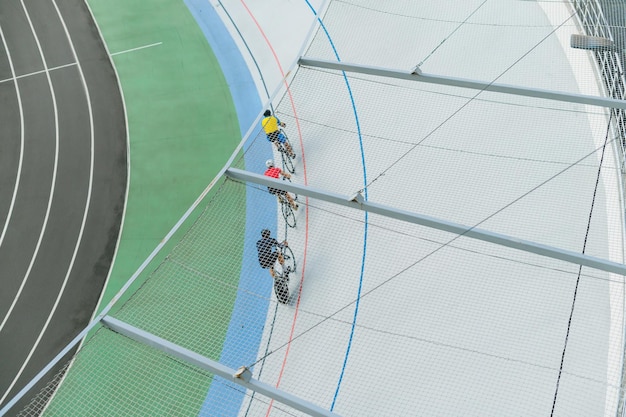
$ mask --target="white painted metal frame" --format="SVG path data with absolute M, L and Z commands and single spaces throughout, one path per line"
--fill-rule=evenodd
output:
M 218 362 L 213 360 L 135 327 L 112 317 L 108 316 L 102 319 L 102 323 L 114 331 L 140 343 L 154 348 L 221 377 L 253 391 L 271 398 L 284 404 L 314 417 L 340 417 L 339 415 L 324 409 L 314 404 L 253 378 L 250 370 L 244 366 L 236 370 L 227 367 Z
M 331 192 L 317 188 L 278 180 L 262 175 L 230 167 L 225 173 L 227 177 L 237 180 L 275 188 L 336 204 L 361 210 L 420 225 L 468 237 L 543 256 L 622 275 L 626 275 L 626 265 L 603 259 L 559 248 L 517 238 L 489 231 L 403 210 L 372 202 L 366 201 L 360 193 L 350 196 Z
M 626 100 L 620 100 L 616 99 L 561 92 L 549 90 L 494 83 L 483 81 L 422 73 L 417 67 L 410 70 L 404 70 L 394 69 L 318 59 L 302 57 L 298 62 L 302 66 L 321 68 L 379 76 L 427 83 L 460 87 L 485 91 L 518 95 L 573 103 L 586 104 L 600 107 L 626 109 Z

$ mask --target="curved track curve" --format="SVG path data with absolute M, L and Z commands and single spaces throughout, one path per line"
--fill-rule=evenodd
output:
M 0 7 L 0 99 L 4 105 L 0 120 L 0 228 L 0 283 L 0 357 L 0 404 L 17 392 L 72 338 L 88 324 L 97 303 L 113 259 L 123 214 L 127 179 L 127 143 L 124 112 L 116 75 L 88 8 L 82 0 L 54 0 L 46 2 L 25 0 L 18 2 L 1 2 Z

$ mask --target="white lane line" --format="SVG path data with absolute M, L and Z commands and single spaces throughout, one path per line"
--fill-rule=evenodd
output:
M 26 273 L 19 288 L 5 317 L 0 325 L 0 332 L 2 331 L 12 312 L 19 298 L 28 279 L 38 253 L 47 224 L 53 196 L 53 192 L 56 181 L 57 168 L 58 162 L 59 137 L 58 116 L 58 109 L 54 89 L 49 72 L 47 70 L 47 64 L 39 41 L 33 27 L 32 22 L 24 5 L 23 0 L 20 0 L 38 48 L 38 50 L 44 66 L 50 91 L 52 97 L 55 123 L 55 149 L 54 166 L 50 191 L 46 212 L 37 244 Z
M 19 78 L 18 79 L 27 77 L 47 72 L 55 71 L 56 70 L 65 68 L 76 65 L 75 61 L 74 63 L 70 63 L 63 65 L 55 67 L 48 68 L 47 70 L 42 70 L 31 73 L 25 74 L 20 75 L 15 78 Z
M 114 56 L 122 54 L 152 47 L 161 45 L 162 43 L 163 42 L 158 42 L 156 43 L 155 43 L 143 46 L 121 51 L 114 53 L 110 53 L 110 56 Z
M 93 112 L 89 89 L 70 34 L 66 24 L 55 0 L 51 0 L 63 27 L 75 60 L 77 64 L 88 106 L 89 119 L 90 123 L 90 156 L 89 185 L 80 229 L 70 263 L 54 304 L 39 334 L 28 355 L 10 386 L 0 401 L 2 403 L 21 375 L 29 362 L 42 339 L 57 309 L 66 287 L 75 262 L 82 239 L 87 218 L 91 199 L 93 184 L 94 162 L 94 131 Z
M 108 286 L 118 252 L 123 227 L 125 222 L 126 208 L 126 202 L 128 199 L 128 185 L 130 181 L 130 159 L 127 151 L 127 177 L 124 201 L 124 207 L 120 223 L 120 227 L 113 256 L 105 282 L 97 303 L 91 316 L 90 321 L 91 323 L 96 317 L 97 312 L 105 294 L 105 290 Z M 124 98 L 124 94 L 117 70 L 103 35 L 88 2 L 84 2 L 89 12 L 92 20 L 97 30 L 108 58 L 111 66 L 115 74 L 124 114 L 124 119 L 126 139 L 126 150 L 130 149 L 128 122 L 128 117 Z M 69 373 L 70 368 L 73 364 L 75 359 L 73 356 L 67 369 L 59 383 L 59 387 L 63 382 Z M 78 345 L 77 350 L 80 350 L 85 340 L 83 338 Z M 48 401 L 44 410 L 44 414 L 48 405 L 52 403 L 52 398 Z
M 77 65 L 75 62 L 74 63 L 70 63 L 59 66 L 46 69 L 16 76 L 14 72 L 12 77 L 6 79 L 0 80 L 0 84 L 2 83 L 14 81 L 18 79 L 19 79 L 31 76 L 45 73 L 60 69 L 66 68 L 72 66 Z
M 15 71 L 11 56 L 2 28 L 0 26 L 0 37 L 2 37 L 2 41 L 5 49 L 13 78 L 18 102 L 20 122 L 20 151 L 18 165 L 13 194 L 11 198 L 9 209 L 4 224 L 2 231 L 0 234 L 0 246 L 2 245 L 12 216 L 21 177 L 23 163 L 24 149 L 24 141 L 25 137 L 24 130 L 24 115 L 20 89 L 16 78 L 15 77 Z
M 76 62 L 70 63 L 33 72 L 20 75 L 15 75 L 15 71 L 12 71 L 12 77 L 0 80 L 0 84 L 2 83 L 14 81 L 18 79 L 40 74 L 65 68 L 76 65 L 80 65 Z M 151 44 L 142 46 L 114 53 L 109 53 L 109 56 L 114 56 L 136 51 L 156 46 L 162 45 L 162 42 L 159 42 Z
M 24 4 L 24 0 L 20 0 L 23 9 L 37 45 L 40 56 L 45 69 L 53 104 L 55 120 L 55 145 L 54 168 L 52 178 L 48 203 L 44 220 L 35 250 L 31 259 L 29 266 L 16 295 L 3 321 L 0 325 L 0 333 L 9 318 L 18 300 L 29 277 L 40 247 L 45 230 L 46 230 L 53 198 L 53 194 L 56 182 L 58 162 L 59 144 L 59 139 L 58 110 L 54 88 L 51 79 L 50 74 L 47 69 L 47 64 L 38 38 L 27 10 Z M 0 404 L 3 402 L 17 381 L 17 376 L 10 385 L 0 400 Z

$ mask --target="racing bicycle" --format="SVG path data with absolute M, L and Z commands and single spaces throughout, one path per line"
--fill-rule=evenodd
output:
M 285 244 L 278 244 L 277 249 L 284 259 L 284 262 L 281 269 L 275 268 L 274 291 L 278 301 L 283 304 L 287 304 L 290 298 L 289 283 L 289 274 L 296 271 L 296 264 L 294 255 L 290 247 Z
M 292 228 L 296 228 L 296 220 L 294 211 L 286 196 L 283 194 L 278 193 L 277 195 L 279 202 L 281 206 L 281 211 L 287 225 Z
M 284 139 L 284 143 L 279 140 L 276 141 L 278 151 L 280 152 L 281 156 L 283 170 L 285 170 L 291 173 L 295 173 L 295 169 L 293 161 L 294 157 L 291 156 L 287 150 L 288 149 L 294 150 L 289 139 L 284 130 L 281 127 L 279 130 L 279 138 Z M 289 147 L 286 147 L 285 144 L 289 144 Z

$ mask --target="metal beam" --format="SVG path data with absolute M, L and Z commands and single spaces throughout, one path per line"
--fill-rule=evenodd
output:
M 626 265 L 595 257 L 530 241 L 519 239 L 514 237 L 439 219 L 430 216 L 422 215 L 380 204 L 364 200 L 360 194 L 349 196 L 331 192 L 316 188 L 270 178 L 266 176 L 233 168 L 229 168 L 225 173 L 229 178 L 241 181 L 245 181 L 265 186 L 269 186 L 324 201 L 369 212 L 396 219 L 468 237 L 543 256 L 622 275 L 626 275 Z
M 101 322 L 112 330 L 140 343 L 147 345 L 221 377 L 246 388 L 252 390 L 314 417 L 340 417 L 339 415 L 318 406 L 312 403 L 278 389 L 253 378 L 249 368 L 243 367 L 236 370 L 227 367 L 218 362 L 205 357 L 129 324 L 107 315 Z
M 302 66 L 344 71 L 391 78 L 458 87 L 530 97 L 573 103 L 577 103 L 609 108 L 626 109 L 626 100 L 621 100 L 610 98 L 568 93 L 549 90 L 494 83 L 484 81 L 421 73 L 420 69 L 408 70 L 402 70 L 362 65 L 351 63 L 301 57 L 298 62 Z

